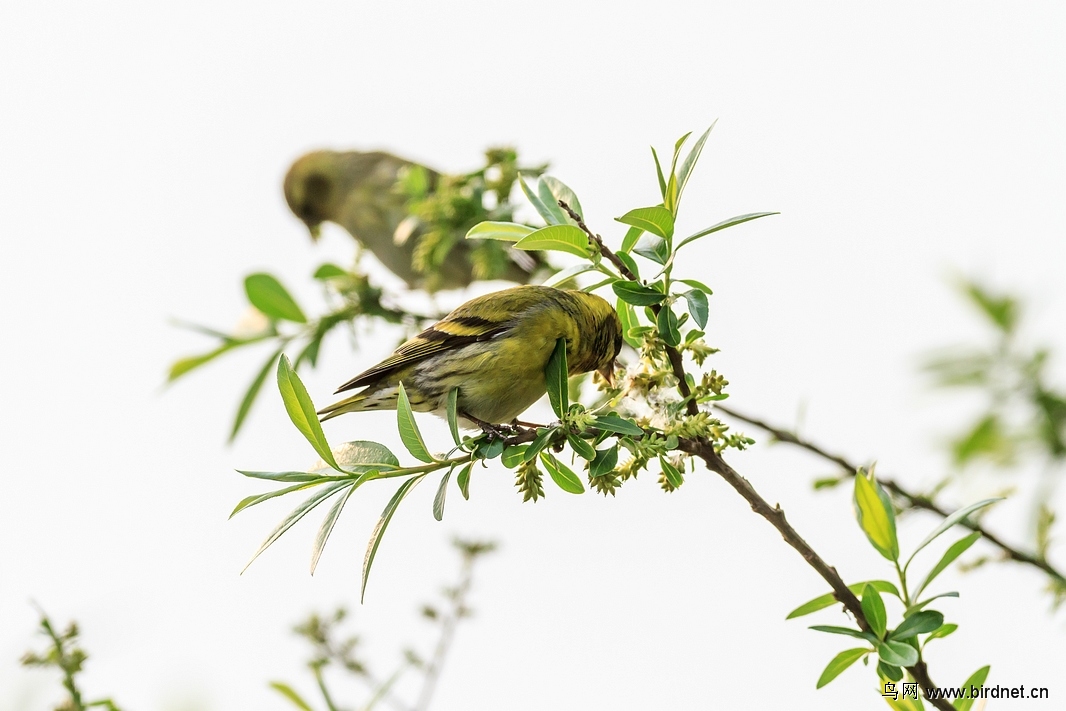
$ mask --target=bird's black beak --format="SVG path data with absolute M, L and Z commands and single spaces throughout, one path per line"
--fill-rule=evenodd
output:
M 613 387 L 613 375 L 616 363 L 613 359 L 610 363 L 597 371 L 607 382 L 611 386 Z

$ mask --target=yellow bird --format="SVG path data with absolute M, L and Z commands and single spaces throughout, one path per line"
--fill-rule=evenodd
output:
M 339 225 L 411 288 L 424 288 L 431 291 L 465 287 L 477 278 L 493 278 L 522 283 L 530 282 L 531 275 L 545 265 L 539 254 L 506 247 L 506 256 L 491 275 L 480 274 L 476 278 L 471 253 L 481 240 L 465 240 L 459 235 L 440 267 L 431 274 L 414 268 L 420 233 L 407 212 L 407 198 L 396 186 L 403 171 L 415 167 L 415 163 L 385 152 L 334 151 L 320 150 L 303 155 L 290 168 L 284 180 L 284 194 L 290 209 L 308 228 L 313 239 L 317 239 L 321 223 L 332 222 Z M 431 192 L 441 179 L 440 173 L 424 167 Z
M 437 323 L 401 345 L 391 356 L 339 387 L 338 393 L 365 386 L 365 390 L 318 411 L 323 421 L 347 412 L 397 408 L 398 384 L 402 382 L 414 410 L 446 416 L 448 391 L 458 387 L 457 411 L 476 426 L 510 423 L 547 391 L 544 370 L 559 338 L 565 338 L 569 375 L 599 370 L 609 381 L 622 343 L 621 322 L 613 307 L 601 297 L 576 290 L 566 290 L 528 284 L 492 293 L 467 301 Z

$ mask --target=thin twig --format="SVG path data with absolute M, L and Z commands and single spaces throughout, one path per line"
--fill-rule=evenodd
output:
M 857 465 L 838 454 L 834 454 L 792 432 L 718 404 L 717 408 L 727 415 L 763 430 L 779 441 L 796 446 L 838 466 L 848 475 L 854 476 L 858 469 Z M 1036 567 L 1061 585 L 1066 585 L 1066 576 L 1043 558 L 1020 550 L 1010 545 L 978 523 L 965 518 L 960 524 L 972 531 L 980 533 L 984 539 L 1001 550 L 1005 559 Z M 952 512 L 944 508 L 930 498 L 910 491 L 896 481 L 878 475 L 878 482 L 896 497 L 912 508 L 928 511 L 946 519 Z
M 705 439 L 682 438 L 679 442 L 680 449 L 702 459 L 709 470 L 718 474 L 748 502 L 754 511 L 775 527 L 782 536 L 831 587 L 835 598 L 851 613 L 861 630 L 870 632 L 870 626 L 862 610 L 860 602 L 835 569 L 821 558 L 789 523 L 779 505 L 771 506 L 746 479 L 729 466 Z M 692 416 L 699 412 L 698 404 L 691 398 L 681 354 L 675 347 L 663 344 L 679 389 L 686 402 L 687 412 Z M 567 206 L 564 201 L 559 201 L 560 205 L 599 248 L 602 255 L 614 264 L 625 278 L 639 283 L 638 279 L 611 250 L 604 245 L 602 239 L 586 226 L 580 216 Z M 924 663 L 920 661 L 916 666 L 906 668 L 925 690 L 934 687 Z M 953 707 L 945 700 L 931 699 L 926 697 L 934 707 L 943 711 L 953 711 Z M 656 305 L 651 307 L 657 316 L 661 306 Z

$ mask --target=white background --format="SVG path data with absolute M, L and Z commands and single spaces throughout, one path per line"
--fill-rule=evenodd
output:
M 262 269 L 279 274 L 311 312 L 320 307 L 308 275 L 321 260 L 346 260 L 352 245 L 338 229 L 313 248 L 281 199 L 280 180 L 292 159 L 312 148 L 384 148 L 453 171 L 477 167 L 484 146 L 510 142 L 531 162 L 545 160 L 581 196 L 590 225 L 616 241 L 623 232 L 611 218 L 659 199 L 647 144 L 666 150 L 678 136 L 720 119 L 686 194 L 679 233 L 758 209 L 783 213 L 703 240 L 678 270 L 713 286 L 710 337 L 736 407 L 803 428 L 809 436 L 917 486 L 945 472 L 937 441 L 977 403 L 929 396 L 914 368 L 926 350 L 986 333 L 945 283 L 951 273 L 973 275 L 1028 297 L 1027 338 L 1063 349 L 1066 65 L 1061 4 L 897 3 L 544 3 L 48 3 L 7 0 L 0 8 L 0 302 L 3 316 L 0 512 L 0 710 L 44 710 L 59 697 L 55 674 L 23 670 L 15 661 L 34 640 L 34 599 L 58 621 L 79 619 L 91 657 L 83 682 L 89 697 L 110 694 L 127 710 L 287 709 L 265 682 L 284 678 L 311 695 L 302 647 L 287 629 L 311 610 L 346 603 L 381 674 L 409 643 L 425 649 L 433 637 L 415 612 L 455 571 L 451 534 L 497 538 L 503 547 L 477 571 L 474 619 L 461 630 L 438 691 L 436 709 L 882 708 L 871 672 L 859 665 L 816 693 L 817 675 L 847 640 L 809 631 L 806 624 L 844 624 L 837 611 L 785 623 L 788 610 L 825 590 L 825 583 L 714 474 L 696 474 L 674 495 L 664 495 L 648 475 L 610 499 L 550 491 L 542 503 L 522 504 L 506 471 L 477 472 L 468 503 L 452 492 L 443 525 L 430 517 L 433 482 L 416 489 L 393 521 L 378 557 L 365 606 L 356 604 L 363 545 L 392 487 L 368 487 L 350 502 L 314 579 L 306 573 L 314 520 L 293 529 L 242 576 L 237 574 L 259 542 L 295 501 L 270 503 L 227 522 L 234 502 L 264 488 L 233 470 L 298 468 L 315 459 L 269 384 L 236 445 L 224 445 L 233 410 L 264 352 L 228 357 L 169 389 L 162 386 L 168 363 L 211 343 L 169 324 L 177 317 L 230 329 L 243 314 L 242 275 Z M 947 686 L 990 662 L 993 683 L 1050 687 L 1052 700 L 997 703 L 988 708 L 1053 708 L 1062 703 L 1066 633 L 1033 571 L 1007 564 L 943 576 L 937 590 L 960 589 L 963 597 L 941 606 L 962 628 L 927 654 L 933 679 Z M 891 575 L 852 520 L 847 490 L 813 495 L 808 483 L 828 466 L 761 440 L 732 461 L 850 581 Z M 354 353 L 337 337 L 305 380 L 315 401 L 390 350 L 397 334 L 378 330 Z M 329 423 L 330 438 L 399 441 L 389 418 L 352 415 Z M 1024 499 L 988 519 L 1008 539 L 1025 542 Z M 918 515 L 900 529 L 905 548 L 919 540 L 935 521 Z M 446 427 L 428 417 L 423 426 L 443 447 Z M 963 504 L 998 481 L 952 493 Z

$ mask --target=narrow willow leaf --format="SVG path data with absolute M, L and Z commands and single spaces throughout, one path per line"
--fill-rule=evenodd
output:
M 529 447 L 528 445 L 518 445 L 514 446 L 506 446 L 501 457 L 501 462 L 507 469 L 513 469 L 525 461 L 525 454 Z
M 663 305 L 657 317 L 657 326 L 659 334 L 663 341 L 669 346 L 676 347 L 680 345 L 681 341 L 681 336 L 677 317 L 672 310 L 669 305 Z
M 443 517 L 445 502 L 447 491 L 447 486 L 450 480 L 452 470 L 449 470 L 442 478 L 438 487 L 433 503 L 433 512 L 434 518 L 438 521 L 442 521 Z
M 510 222 L 484 221 L 470 228 L 466 234 L 465 239 L 486 239 L 512 242 L 516 242 L 536 230 L 526 225 Z
M 618 298 L 629 304 L 637 306 L 647 306 L 659 303 L 666 299 L 666 295 L 659 291 L 630 281 L 617 281 L 612 284 L 612 288 Z
M 566 203 L 574 212 L 583 217 L 584 213 L 580 202 L 576 194 L 560 180 L 548 175 L 542 175 L 538 180 L 538 195 L 545 204 L 554 206 L 563 222 L 571 224 L 576 224 L 557 203 L 561 200 Z
M 826 593 L 807 602 L 790 612 L 785 619 L 790 619 L 803 616 L 828 607 L 838 602 L 833 593 Z M 891 594 L 900 598 L 898 590 L 895 585 L 887 581 L 879 581 L 875 580 L 853 584 L 847 587 L 858 596 L 868 584 L 879 592 Z
M 532 232 L 515 243 L 514 248 L 522 250 L 541 250 L 566 252 L 581 257 L 588 257 L 592 255 L 588 237 L 581 229 L 569 224 L 551 225 Z
M 679 205 L 682 196 L 693 169 L 700 156 L 706 141 L 710 133 L 716 124 L 716 120 L 700 137 L 696 142 L 682 163 L 678 171 L 678 184 L 677 205 Z
M 661 194 L 665 201 L 667 185 L 657 153 L 653 145 L 651 149 L 656 168 L 658 181 Z
M 822 673 L 818 680 L 816 688 L 821 688 L 829 683 L 855 662 L 872 651 L 867 648 L 855 648 L 841 652 L 833 658 Z
M 466 464 L 459 472 L 457 476 L 457 483 L 464 498 L 464 500 L 469 500 L 469 477 L 472 466 L 472 462 Z
M 569 493 L 576 494 L 581 494 L 585 491 L 584 486 L 577 474 L 551 454 L 543 450 L 540 454 L 541 459 L 551 478 L 561 489 Z
M 957 541 L 947 549 L 940 560 L 931 570 L 926 577 L 914 592 L 913 598 L 917 598 L 936 577 L 964 552 L 976 542 L 981 536 L 981 532 L 974 532 Z
M 625 266 L 635 279 L 639 281 L 640 277 L 640 273 L 639 266 L 633 258 L 628 254 L 624 252 L 617 252 L 616 256 Z
M 701 291 L 708 295 L 712 295 L 713 293 L 710 287 L 699 281 L 692 279 L 679 279 L 678 282 L 683 283 L 693 288 Z
M 410 477 L 402 483 L 384 509 L 370 537 L 364 559 L 362 570 L 362 577 L 360 601 L 362 603 L 365 597 L 365 592 L 371 568 L 382 538 L 387 527 L 399 505 L 410 490 L 426 476 L 424 474 Z
M 295 509 L 272 531 L 249 561 L 241 572 L 242 574 L 251 565 L 254 560 L 304 516 L 329 497 L 338 492 L 341 488 L 352 485 L 350 481 L 340 481 L 325 485 L 317 492 L 307 499 Z
M 312 707 L 294 690 L 289 686 L 281 682 L 274 681 L 269 683 L 269 686 L 277 691 L 295 706 L 302 711 L 313 711 Z
M 268 472 L 237 470 L 237 472 L 247 477 L 274 481 L 293 482 L 306 482 L 323 478 L 315 474 L 306 472 Z
M 644 434 L 644 430 L 636 424 L 630 420 L 624 419 L 614 413 L 598 416 L 593 419 L 592 426 L 601 430 L 626 435 L 638 436 Z
M 659 460 L 661 469 L 667 480 L 675 490 L 682 485 L 684 481 L 682 472 L 663 456 L 660 456 Z
M 958 625 L 953 623 L 947 623 L 930 633 L 926 640 L 927 644 L 931 639 L 947 637 L 958 629 Z
M 596 458 L 597 454 L 597 450 L 585 440 L 573 434 L 567 434 L 566 439 L 575 453 L 590 462 Z
M 623 339 L 630 346 L 635 349 L 640 349 L 642 345 L 641 339 L 635 337 L 630 333 L 633 328 L 639 328 L 639 322 L 632 306 L 618 297 L 616 304 L 616 311 L 621 322 Z
M 936 600 L 943 598 L 958 598 L 960 594 L 956 591 L 949 591 L 931 597 L 916 603 L 907 608 L 904 613 L 904 617 L 909 617 L 921 610 Z
M 889 639 L 901 640 L 921 634 L 930 633 L 942 626 L 944 622 L 944 615 L 938 611 L 928 610 L 922 610 L 908 617 L 889 635 Z
M 983 686 L 988 676 L 990 670 L 990 666 L 984 666 L 975 672 L 963 683 L 962 688 L 967 689 L 971 687 L 979 687 Z M 952 703 L 957 711 L 970 711 L 974 702 L 974 698 L 959 698 Z
M 861 472 L 855 476 L 854 501 L 859 524 L 873 546 L 888 560 L 895 561 L 899 558 L 898 544 L 895 528 L 894 513 L 889 504 L 888 507 L 879 492 L 879 485 Z
M 616 445 L 607 449 L 601 450 L 595 450 L 595 455 L 589 467 L 589 475 L 595 477 L 602 476 L 614 470 L 618 460 L 618 446 Z
M 1002 498 L 992 498 L 980 501 L 965 507 L 954 512 L 942 521 L 917 547 L 908 560 L 904 571 L 917 553 L 934 540 L 953 526 L 963 520 L 968 516 L 978 510 L 986 507 L 1004 499 Z
M 633 253 L 648 259 L 654 262 L 664 266 L 669 262 L 671 254 L 671 250 L 668 242 L 660 237 L 652 235 L 645 235 L 637 244 L 632 251 Z
M 589 263 L 580 263 L 559 271 L 543 282 L 543 286 L 557 286 L 572 279 L 581 274 L 594 271 L 597 271 L 596 267 Z
M 568 384 L 568 369 L 565 338 L 558 338 L 545 368 L 546 389 L 553 410 L 558 417 L 562 418 L 569 411 Z
M 628 212 L 624 215 L 615 219 L 619 222 L 644 230 L 667 240 L 673 236 L 674 226 L 674 216 L 666 207 L 660 206 L 637 208 Z
M 338 498 L 323 521 L 317 533 L 313 546 L 310 567 L 311 576 L 315 573 L 320 557 L 345 504 L 362 480 L 358 480 L 349 485 L 348 489 Z
M 541 428 L 537 430 L 537 436 L 530 444 L 523 454 L 523 460 L 528 462 L 532 460 L 536 455 L 546 447 L 553 437 L 558 432 L 558 428 Z
M 860 639 L 864 639 L 874 645 L 881 643 L 872 633 L 856 630 L 849 628 L 834 626 L 817 625 L 809 627 L 809 629 L 834 634 L 849 636 Z
M 777 212 L 760 212 L 742 215 L 730 218 L 687 237 L 677 244 L 675 251 L 687 244 L 715 232 L 740 224 L 767 216 L 781 214 Z
M 307 322 L 306 317 L 294 299 L 274 276 L 264 273 L 255 273 L 245 278 L 245 289 L 248 300 L 257 309 L 269 318 L 274 319 L 286 320 L 302 324 Z
M 262 386 L 273 367 L 276 360 L 282 352 L 281 348 L 271 354 L 248 388 L 238 408 L 229 438 L 230 443 L 235 439 Z
M 622 253 L 629 253 L 637 243 L 639 239 L 644 232 L 644 230 L 638 227 L 631 226 L 624 237 L 619 252 Z
M 228 518 L 231 518 L 241 511 L 268 500 L 301 490 L 313 487 L 334 480 L 319 478 L 315 478 L 308 481 L 300 482 L 288 487 L 257 495 L 253 495 L 246 497 L 239 502 L 231 512 Z
M 861 605 L 863 613 L 873 633 L 879 638 L 883 638 L 887 628 L 887 615 L 885 607 L 880 595 L 873 586 L 867 585 L 862 592 Z
M 401 440 L 411 455 L 423 462 L 430 463 L 435 461 L 425 444 L 414 417 L 406 391 L 402 382 L 400 382 L 398 391 L 397 412 L 397 420 L 399 433 Z
M 918 653 L 916 649 L 908 644 L 898 641 L 888 641 L 877 645 L 878 657 L 887 664 L 899 667 L 907 667 L 912 666 L 918 662 Z
M 167 381 L 171 382 L 194 369 L 211 361 L 226 352 L 238 346 L 244 344 L 236 341 L 230 341 L 209 352 L 200 355 L 181 358 L 173 363 L 168 372 Z
M 277 377 L 278 385 L 285 408 L 290 419 L 296 427 L 301 432 L 323 460 L 333 468 L 340 470 L 324 434 L 314 406 L 301 380 L 292 368 L 288 356 L 282 355 L 278 362 Z
M 453 388 L 448 392 L 446 409 L 449 428 L 455 444 L 460 446 L 462 442 L 460 437 L 458 423 L 457 403 L 459 391 L 458 388 Z
M 709 306 L 707 296 L 702 290 L 694 289 L 685 293 L 684 297 L 688 305 L 688 309 L 694 320 L 701 329 L 705 328 L 708 320 Z
M 667 183 L 666 192 L 664 198 L 664 206 L 672 213 L 676 213 L 679 196 L 677 174 L 676 169 L 681 147 L 692 132 L 688 132 L 678 140 L 675 144 L 669 175 L 667 179 Z
M 322 263 L 315 271 L 312 276 L 317 280 L 327 280 L 335 278 L 350 276 L 349 272 L 335 264 L 329 263 Z
M 529 187 L 526 183 L 523 176 L 519 174 L 519 184 L 522 191 L 526 197 L 545 221 L 549 225 L 554 225 L 563 224 L 556 218 L 558 206 L 555 206 L 556 210 L 551 210 Z

